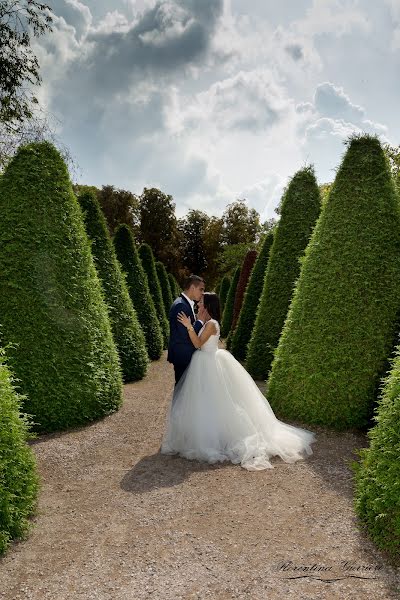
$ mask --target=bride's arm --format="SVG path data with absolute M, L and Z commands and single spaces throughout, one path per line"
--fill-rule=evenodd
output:
M 217 330 L 215 324 L 212 322 L 208 322 L 200 336 L 197 335 L 192 325 L 190 320 L 185 313 L 181 312 L 178 316 L 178 320 L 187 328 L 190 339 L 193 344 L 196 348 L 200 348 L 209 338 L 212 335 L 216 334 Z

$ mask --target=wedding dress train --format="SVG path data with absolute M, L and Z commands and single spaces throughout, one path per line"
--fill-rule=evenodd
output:
M 167 417 L 165 431 L 160 450 L 162 454 L 177 454 L 190 460 L 195 459 L 212 463 L 229 461 L 251 471 L 273 468 L 269 460 L 272 456 L 278 456 L 288 463 L 295 462 L 313 454 L 311 444 L 316 441 L 315 433 L 305 429 L 289 425 L 276 418 L 270 405 L 252 378 L 237 360 L 226 350 L 217 348 L 220 330 L 218 321 L 213 320 L 217 328 L 217 334 L 211 336 L 201 348 L 194 352 L 190 363 L 175 388 L 172 402 Z

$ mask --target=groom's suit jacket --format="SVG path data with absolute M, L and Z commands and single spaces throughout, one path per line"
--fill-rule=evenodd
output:
M 169 313 L 170 335 L 169 339 L 167 360 L 172 363 L 177 365 L 184 366 L 189 364 L 193 354 L 196 349 L 190 339 L 189 334 L 185 326 L 177 320 L 178 312 L 184 312 L 190 319 L 197 335 L 203 325 L 202 321 L 195 320 L 191 306 L 185 297 L 181 295 L 173 302 Z

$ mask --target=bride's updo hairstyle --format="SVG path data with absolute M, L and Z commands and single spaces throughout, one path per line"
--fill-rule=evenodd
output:
M 220 323 L 220 302 L 219 298 L 217 294 L 212 292 L 204 292 L 203 296 L 203 300 L 204 306 L 208 312 L 211 318 L 216 320 Z

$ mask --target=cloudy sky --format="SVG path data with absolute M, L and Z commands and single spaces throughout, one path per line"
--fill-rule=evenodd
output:
M 80 165 L 79 182 L 96 185 L 111 184 L 140 194 L 144 187 L 157 187 L 173 196 L 180 217 L 190 208 L 198 208 L 219 216 L 229 202 L 242 197 L 266 219 L 275 216 L 274 209 L 289 178 L 305 164 L 314 164 L 319 183 L 332 181 L 344 150 L 343 141 L 354 131 L 373 132 L 396 146 L 400 143 L 399 78 L 400 48 L 400 0 L 47 0 L 56 15 L 53 31 L 35 45 L 43 80 L 38 96 L 43 106 L 60 120 L 59 135 Z

